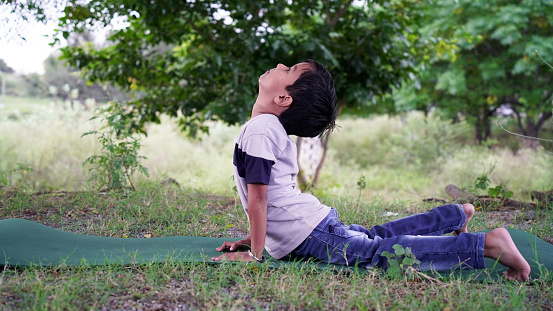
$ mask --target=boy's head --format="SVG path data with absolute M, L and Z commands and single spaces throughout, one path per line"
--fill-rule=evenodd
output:
M 295 82 L 285 88 L 293 100 L 289 107 L 279 115 L 279 119 L 288 134 L 303 137 L 315 137 L 333 129 L 335 125 L 336 113 L 336 104 L 337 100 L 335 91 L 333 78 L 325 67 L 321 64 L 313 60 L 304 61 L 311 67 L 309 70 L 304 70 Z

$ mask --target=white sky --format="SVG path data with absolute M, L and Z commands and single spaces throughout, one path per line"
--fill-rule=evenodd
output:
M 14 69 L 17 73 L 26 74 L 35 72 L 40 74 L 44 72 L 43 62 L 49 55 L 59 48 L 59 46 L 53 47 L 48 44 L 54 40 L 50 37 L 44 37 L 47 35 L 53 35 L 55 25 L 46 25 L 36 22 L 31 22 L 21 31 L 26 40 L 23 40 L 17 37 L 10 38 L 10 41 L 0 40 L 0 59 L 3 59 L 7 65 Z
M 8 66 L 12 68 L 18 73 L 22 74 L 37 73 L 41 74 L 45 72 L 43 64 L 46 58 L 55 51 L 60 48 L 59 44 L 53 47 L 48 44 L 53 42 L 52 36 L 57 23 L 51 22 L 47 25 L 35 21 L 31 19 L 28 21 L 17 25 L 17 30 L 19 34 L 23 36 L 25 40 L 12 35 L 8 41 L 4 40 L 0 38 L 0 59 L 4 60 Z M 126 20 L 123 18 L 113 20 L 110 28 L 115 30 L 123 28 L 127 26 Z M 219 19 L 224 18 L 226 24 L 232 22 L 229 16 L 230 13 L 223 10 L 218 10 L 215 17 Z M 103 41 L 107 32 L 107 28 L 96 32 L 97 40 Z M 0 6 L 0 14 L 7 14 L 8 8 Z M 60 38 L 61 44 L 65 46 L 65 39 Z M 0 28 L 0 33 L 5 29 Z
M 43 64 L 47 57 L 60 48 L 59 44 L 53 47 L 48 44 L 54 41 L 52 37 L 56 27 L 56 23 L 52 22 L 46 25 L 30 19 L 30 20 L 17 25 L 17 32 L 26 39 L 24 40 L 14 35 L 7 40 L 1 39 L 5 37 L 0 36 L 0 58 L 4 60 L 8 66 L 12 68 L 18 73 L 22 74 L 37 73 L 41 74 L 45 72 Z M 230 13 L 219 8 L 213 16 L 217 19 L 224 19 L 226 24 L 230 24 L 233 20 L 229 17 Z M 112 20 L 111 29 L 115 30 L 127 27 L 126 18 Z M 96 30 L 97 40 L 103 41 L 107 33 L 108 29 Z M 8 8 L 0 6 L 0 14 L 7 14 Z M 66 40 L 60 37 L 61 44 L 65 46 Z M 0 26 L 0 34 L 3 30 L 7 31 Z

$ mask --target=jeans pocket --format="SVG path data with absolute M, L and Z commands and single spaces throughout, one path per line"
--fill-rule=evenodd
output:
M 350 231 L 349 226 L 341 225 L 329 225 L 328 232 L 336 236 L 346 239 L 354 238 L 359 236 L 364 235 L 364 233 L 356 231 L 351 230 Z

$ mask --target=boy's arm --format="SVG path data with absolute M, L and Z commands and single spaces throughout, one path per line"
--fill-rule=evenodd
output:
M 261 184 L 247 184 L 248 192 L 248 211 L 250 226 L 251 252 L 258 258 L 262 258 L 266 235 L 267 225 L 267 207 L 268 203 L 267 196 L 267 185 Z
M 267 196 L 267 185 L 261 184 L 248 184 L 248 213 L 250 225 L 250 233 L 247 238 L 244 239 L 237 242 L 225 242 L 221 247 L 217 248 L 217 251 L 221 251 L 228 250 L 232 251 L 237 249 L 241 245 L 249 245 L 251 248 L 251 252 L 258 258 L 262 257 L 266 235 L 267 223 L 267 207 L 268 203 Z M 251 262 L 255 260 L 249 256 L 247 252 L 237 252 L 235 253 L 227 253 L 217 257 L 211 259 L 217 261 L 223 260 L 240 261 L 247 261 Z

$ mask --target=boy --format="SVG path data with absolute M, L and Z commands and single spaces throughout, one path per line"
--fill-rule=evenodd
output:
M 300 192 L 296 187 L 295 178 L 298 172 L 296 144 L 288 135 L 315 137 L 333 129 L 336 116 L 336 98 L 333 79 L 325 67 L 311 59 L 290 67 L 279 64 L 259 77 L 259 95 L 254 105 L 251 118 L 244 126 L 235 146 L 233 163 L 236 186 L 250 224 L 250 235 L 238 242 L 225 242 L 216 251 L 232 251 L 211 259 L 216 261 L 227 260 L 253 262 L 261 262 L 264 247 L 275 260 L 290 254 L 302 258 L 314 257 L 329 263 L 348 265 L 356 265 L 360 267 L 377 266 L 385 268 L 386 258 L 380 255 L 384 250 L 393 252 L 392 245 L 397 244 L 411 248 L 417 259 L 422 262 L 418 269 L 484 268 L 484 256 L 496 259 L 509 268 L 504 274 L 508 280 L 528 280 L 531 268 L 516 247 L 507 231 L 502 227 L 486 233 L 472 234 L 467 233 L 467 225 L 475 210 L 471 204 L 439 206 L 426 213 L 411 216 L 368 229 L 358 225 L 346 226 L 339 221 L 336 210 L 322 204 L 312 195 Z M 248 252 L 233 252 L 242 247 L 248 248 Z M 452 231 L 455 236 L 441 236 Z

